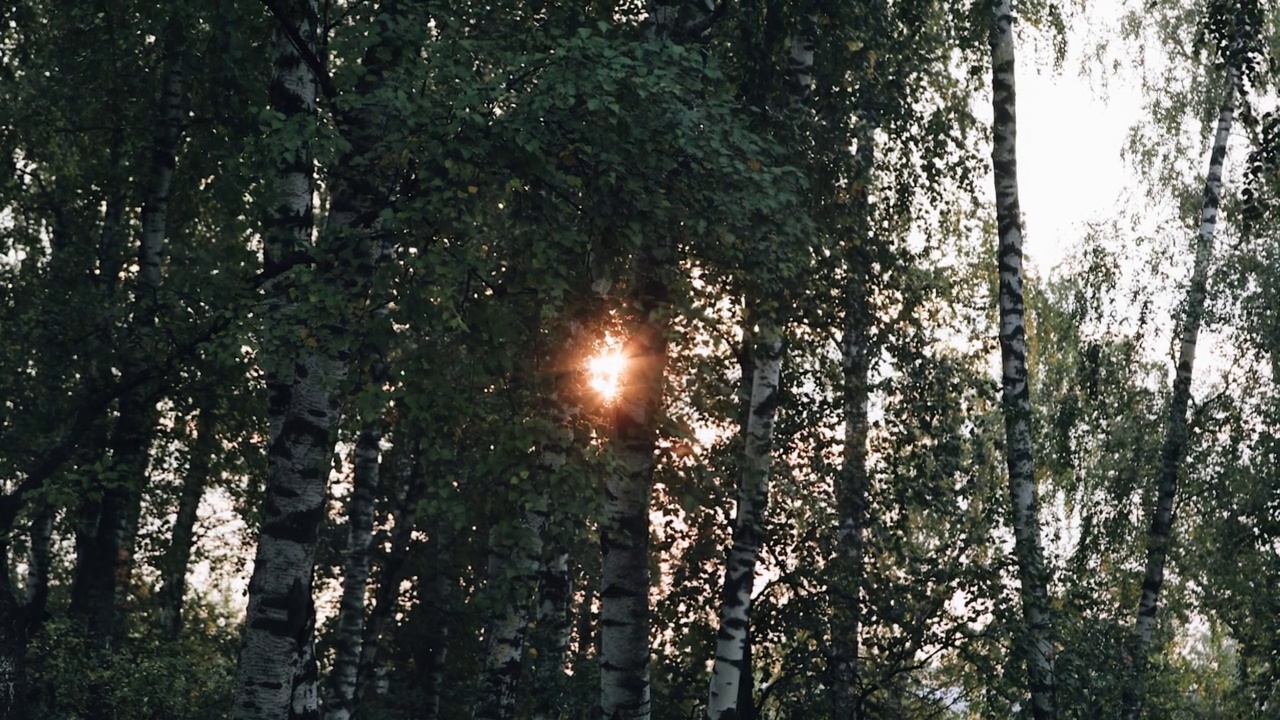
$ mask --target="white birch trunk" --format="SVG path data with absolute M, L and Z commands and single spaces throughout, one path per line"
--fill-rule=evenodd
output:
M 739 697 L 751 681 L 747 664 L 747 648 L 750 623 L 751 597 L 758 557 L 763 538 L 763 514 L 767 503 L 773 438 L 783 357 L 783 342 L 781 333 L 773 321 L 761 321 L 758 331 L 746 333 L 752 340 L 749 408 L 742 432 L 744 443 L 732 547 L 729 553 L 720 611 L 720 622 L 707 711 L 708 717 L 712 720 L 737 716 Z
M 637 325 L 624 350 L 627 364 L 622 385 L 615 400 L 611 442 L 615 470 L 606 477 L 603 521 L 600 528 L 602 555 L 602 580 L 600 615 L 601 714 L 606 718 L 622 720 L 648 720 L 650 715 L 648 569 L 649 512 L 658 418 L 662 407 L 666 351 L 666 286 L 655 276 L 662 271 L 645 251 L 637 266 L 632 301 Z
M 1157 496 L 1147 540 L 1145 573 L 1135 623 L 1135 644 L 1132 654 L 1133 675 L 1132 684 L 1125 696 L 1125 718 L 1135 720 L 1140 716 L 1144 698 L 1145 675 L 1154 631 L 1174 518 L 1173 509 L 1177 494 L 1178 478 L 1188 442 L 1187 418 L 1191 395 L 1191 386 L 1198 336 L 1204 314 L 1209 267 L 1211 263 L 1220 202 L 1223 167 L 1230 133 L 1234 120 L 1237 73 L 1234 68 L 1228 68 L 1228 96 L 1219 115 L 1203 193 L 1201 220 L 1181 331 L 1179 351 L 1174 377 L 1171 402 L 1161 454 L 1161 464 L 1156 484 Z
M 28 567 L 25 582 L 26 605 L 31 613 L 43 614 L 48 597 L 52 550 L 53 527 L 56 513 L 55 507 L 45 500 L 40 500 L 37 504 L 29 535 Z
M 545 553 L 544 565 L 540 573 L 540 600 L 537 613 L 538 637 L 542 642 L 534 646 L 539 650 L 535 660 L 534 705 L 533 720 L 550 720 L 561 716 L 564 686 L 567 679 L 565 665 L 571 638 L 569 603 L 571 596 L 570 566 L 568 553 L 557 550 L 549 554 Z
M 995 3 L 990 36 L 992 65 L 993 111 L 993 162 L 999 239 L 998 248 L 1000 341 L 1002 360 L 1002 397 L 1013 526 L 1024 623 L 1021 653 L 1027 665 L 1031 711 L 1035 720 L 1050 720 L 1057 715 L 1047 568 L 1044 561 L 1037 512 L 1037 492 L 1030 422 L 1032 417 L 1027 365 L 1027 342 L 1023 285 L 1023 242 L 1017 178 L 1015 60 L 1011 0 L 999 0 Z
M 743 451 L 732 545 L 727 558 L 725 580 L 722 594 L 715 656 L 708 698 L 707 715 L 712 720 L 735 717 L 742 713 L 753 714 L 754 708 L 739 708 L 741 701 L 752 702 L 753 680 L 750 662 L 750 620 L 751 598 L 759 552 L 763 541 L 763 514 L 767 503 L 773 438 L 783 357 L 783 334 L 774 317 L 763 317 L 756 328 L 747 327 L 743 336 L 749 344 L 750 369 L 744 367 L 744 382 L 749 382 L 746 417 L 742 427 Z M 800 18 L 802 27 L 791 38 L 786 75 L 787 90 L 793 109 L 805 110 L 812 91 L 813 79 L 815 16 L 806 14 Z M 748 307 L 748 324 L 752 323 L 753 307 Z M 769 313 L 778 312 L 778 307 L 770 307 Z
M 614 401 L 610 446 L 615 466 L 605 479 L 604 513 L 600 526 L 602 569 L 600 600 L 600 714 L 610 720 L 648 720 L 650 716 L 649 643 L 650 618 L 648 596 L 650 587 L 648 569 L 649 516 L 659 416 L 662 409 L 670 307 L 665 275 L 672 270 L 671 261 L 658 261 L 653 247 L 644 247 L 636 259 L 628 301 L 632 331 L 623 352 L 627 362 L 622 385 Z M 716 20 L 716 11 L 728 5 L 710 0 L 651 0 L 647 3 L 650 19 L 646 33 L 652 39 L 675 41 L 700 37 Z
M 267 311 L 268 330 L 285 335 L 267 354 L 268 409 L 271 429 L 265 503 L 249 594 L 233 711 L 235 720 L 281 720 L 298 717 L 316 717 L 314 679 L 312 582 L 315 544 L 324 510 L 337 410 L 333 388 L 341 375 L 340 367 L 318 347 L 312 347 L 291 316 L 292 302 L 287 289 L 273 284 Z M 313 239 L 313 161 L 309 143 L 293 138 L 280 139 L 297 144 L 296 150 L 281 155 L 280 165 L 267 185 L 274 200 L 265 233 L 265 274 L 279 279 Z M 290 24 L 290 34 L 278 27 L 272 38 L 273 73 L 269 97 L 270 106 L 284 117 L 286 131 L 310 137 L 316 121 L 317 80 L 288 35 L 295 33 L 312 53 L 316 47 L 317 9 L 314 0 L 293 0 L 278 21 Z
M 347 503 L 348 525 L 348 546 L 343 572 L 343 589 L 335 641 L 335 658 L 330 677 L 331 694 L 325 707 L 325 720 L 349 720 L 355 708 L 357 684 L 369 581 L 373 535 L 374 503 L 379 484 L 381 441 L 382 437 L 381 422 L 377 421 L 374 426 L 360 434 L 354 451 L 353 492 Z
M 504 540 L 497 529 L 491 532 L 488 571 L 488 587 L 490 598 L 495 606 L 485 632 L 484 663 L 480 679 L 479 698 L 473 713 L 474 720 L 508 720 L 514 716 L 517 701 L 516 688 L 521 675 L 524 645 L 531 616 L 533 592 L 536 588 L 546 517 L 541 511 L 530 511 L 521 523 L 516 541 L 512 544 Z

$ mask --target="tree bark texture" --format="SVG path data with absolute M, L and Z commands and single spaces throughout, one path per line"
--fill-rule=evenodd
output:
M 1027 370 L 1027 341 L 1023 284 L 1023 242 L 1017 178 L 1015 62 L 1011 0 L 995 2 L 990 36 L 993 98 L 993 164 L 998 227 L 999 315 L 1002 368 L 1002 406 L 1006 431 L 1006 447 L 1015 547 L 1025 628 L 1020 648 L 1027 666 L 1032 715 L 1037 720 L 1049 720 L 1057 716 L 1047 569 L 1042 550 L 1037 512 L 1037 494 L 1031 430 L 1032 409 Z
M 27 645 L 26 630 L 26 612 L 7 579 L 8 571 L 8 548 L 4 547 L 4 559 L 5 563 L 4 572 L 6 576 L 0 583 L 0 720 L 20 720 L 23 716 L 24 668 Z
M 537 611 L 537 630 L 534 647 L 538 650 L 535 660 L 534 686 L 533 690 L 534 710 L 534 720 L 551 720 L 563 716 L 564 688 L 567 678 L 565 668 L 572 632 L 570 621 L 571 579 L 568 553 L 555 547 L 548 551 L 544 542 L 544 560 L 539 575 L 539 601 Z
M 478 701 L 473 714 L 474 720 L 508 720 L 514 716 L 517 699 L 516 691 L 522 670 L 523 654 L 532 608 L 533 594 L 537 585 L 546 515 L 539 512 L 530 512 L 517 528 L 514 538 L 504 537 L 504 528 L 495 528 L 490 535 L 487 588 L 492 605 L 485 631 L 484 663 L 481 672 Z
M 1197 238 L 1192 274 L 1187 294 L 1168 418 L 1161 453 L 1161 462 L 1156 482 L 1156 501 L 1146 543 L 1146 562 L 1141 594 L 1136 614 L 1132 658 L 1132 683 L 1125 695 L 1125 718 L 1136 720 L 1140 715 L 1144 700 L 1145 677 L 1157 615 L 1174 518 L 1174 508 L 1178 487 L 1178 478 L 1188 442 L 1188 413 L 1191 396 L 1191 385 L 1199 330 L 1202 324 L 1207 296 L 1207 282 L 1212 256 L 1220 203 L 1223 168 L 1229 137 L 1234 121 L 1237 72 L 1229 67 L 1227 97 L 1220 111 L 1203 192 L 1200 227 Z
M 661 276 L 665 268 L 654 257 L 653 248 L 645 248 L 636 264 L 630 307 L 634 308 L 633 330 L 624 347 L 626 367 L 614 405 L 612 435 L 610 439 L 616 470 L 607 476 L 605 484 L 604 517 L 600 527 L 602 555 L 602 580 L 600 630 L 601 709 L 603 717 L 621 720 L 646 720 L 650 717 L 648 567 L 649 514 L 659 416 L 662 410 L 664 375 L 667 360 L 668 294 Z
M 323 514 L 337 412 L 335 386 L 341 371 L 339 365 L 319 347 L 311 347 L 294 317 L 288 288 L 271 287 L 267 311 L 268 331 L 285 335 L 267 358 L 268 409 L 271 428 L 265 501 L 246 615 L 233 715 L 238 720 L 279 720 L 318 717 L 314 704 L 314 607 L 312 597 L 314 549 Z M 316 50 L 317 10 L 314 0 L 294 0 L 287 8 L 272 38 L 273 73 L 269 95 L 270 107 L 284 118 L 284 131 L 301 137 L 280 137 L 280 142 L 297 148 L 284 154 L 269 185 L 274 201 L 265 230 L 265 275 L 279 279 L 302 250 L 311 244 L 313 228 L 313 161 L 309 140 L 315 129 L 317 80 L 290 36 L 300 38 L 309 53 Z
M 743 449 L 732 545 L 728 555 L 720 611 L 720 621 L 707 710 L 710 720 L 739 716 L 739 699 L 746 686 L 752 683 L 747 654 L 751 599 L 759 553 L 763 540 L 763 526 L 771 467 L 771 455 L 783 356 L 783 340 L 781 332 L 773 320 L 760 320 L 758 329 L 748 331 L 746 335 L 750 340 L 750 386 L 747 417 L 742 429 Z
M 250 595 L 245 643 L 238 679 L 237 719 L 319 716 L 314 657 L 312 582 L 315 543 L 323 511 L 338 408 L 337 391 L 347 373 L 354 345 L 352 328 L 368 323 L 374 270 L 390 246 L 375 240 L 381 209 L 387 206 L 392 190 L 387 170 L 375 155 L 384 137 L 387 114 L 381 97 L 387 68 L 405 52 L 401 7 L 391 0 L 381 4 L 376 31 L 377 43 L 368 47 L 362 60 L 363 72 L 351 93 L 333 98 L 333 116 L 346 145 L 328 174 L 331 201 L 312 281 L 339 295 L 337 316 L 316 319 L 299 329 L 287 288 L 278 291 L 274 311 L 286 333 L 300 333 L 286 346 L 275 376 L 268 372 L 269 406 L 273 428 L 264 519 Z M 321 64 L 316 53 L 317 7 L 311 0 L 300 0 L 277 14 L 279 28 L 273 39 L 275 69 L 270 97 L 273 108 L 301 127 L 314 128 L 317 78 L 308 62 Z M 279 173 L 280 203 L 268 230 L 267 277 L 278 278 L 296 262 L 312 233 L 310 151 L 304 142 Z
M 767 504 L 773 439 L 783 358 L 783 333 L 776 316 L 780 303 L 770 303 L 765 313 L 757 313 L 764 299 L 749 297 L 745 337 L 749 361 L 743 369 L 743 383 L 749 382 L 746 416 L 741 428 L 743 447 L 732 543 L 728 556 L 719 617 L 719 626 L 707 710 L 710 720 L 754 715 L 754 707 L 741 707 L 741 701 L 752 702 L 754 685 L 749 649 L 751 597 L 763 536 L 764 512 Z M 787 93 L 794 110 L 806 111 L 813 83 L 815 16 L 803 13 L 799 21 L 801 27 L 791 38 L 785 75 Z
M 380 419 L 359 435 L 354 452 L 353 491 L 347 502 L 348 526 L 348 543 L 343 572 L 343 589 L 335 641 L 335 657 L 330 676 L 330 696 L 325 708 L 325 720 L 349 720 L 355 708 L 357 685 L 372 555 L 374 504 L 379 485 L 381 426 Z

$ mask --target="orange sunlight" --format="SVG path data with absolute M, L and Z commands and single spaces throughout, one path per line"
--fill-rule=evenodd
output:
M 611 401 L 616 397 L 619 391 L 621 375 L 625 368 L 626 358 L 621 354 L 621 349 L 614 344 L 613 338 L 606 336 L 606 347 L 598 354 L 587 361 L 587 366 L 590 386 L 605 399 Z

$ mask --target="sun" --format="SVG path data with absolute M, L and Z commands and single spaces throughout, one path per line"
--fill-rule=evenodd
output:
M 618 347 L 608 347 L 599 354 L 588 359 L 587 364 L 590 386 L 606 400 L 614 400 L 619 393 L 621 376 L 626 366 L 626 360 Z

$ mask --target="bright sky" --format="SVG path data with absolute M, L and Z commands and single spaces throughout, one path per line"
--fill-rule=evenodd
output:
M 1020 50 L 1017 81 L 1019 192 L 1025 223 L 1026 254 L 1040 277 L 1045 277 L 1083 236 L 1085 222 L 1114 216 L 1125 190 L 1135 189 L 1137 182 L 1121 157 L 1121 150 L 1128 131 L 1141 116 L 1142 97 L 1129 78 L 1110 78 L 1105 94 L 1093 86 L 1094 81 L 1079 75 L 1079 39 L 1072 37 L 1073 50 L 1060 71 L 1053 71 L 1043 54 L 1024 43 L 1025 53 Z

